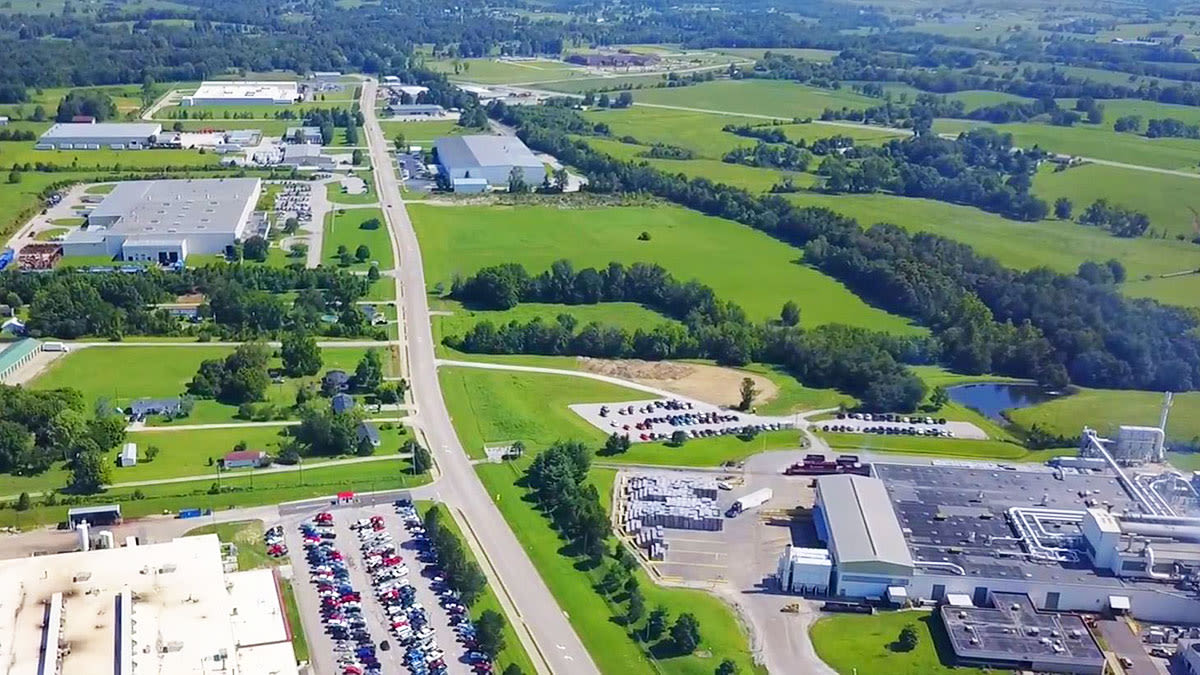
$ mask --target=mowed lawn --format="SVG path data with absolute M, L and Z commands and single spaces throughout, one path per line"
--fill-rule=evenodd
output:
M 788 175 L 798 187 L 808 187 L 816 183 L 816 177 L 808 173 L 800 173 L 768 168 L 760 168 L 724 162 L 719 159 L 704 158 L 681 160 L 651 158 L 640 156 L 649 146 L 630 144 L 611 140 L 588 138 L 587 142 L 594 149 L 620 159 L 636 162 L 645 162 L 656 169 L 673 174 L 683 174 L 690 178 L 702 178 L 759 193 L 766 192 Z
M 567 375 L 490 370 L 443 366 L 439 371 L 439 379 L 461 441 L 472 458 L 484 458 L 484 446 L 521 440 L 531 449 L 542 449 L 559 440 L 577 440 L 585 442 L 594 450 L 600 449 L 608 433 L 593 426 L 567 407 L 573 404 L 652 400 L 656 395 L 595 380 Z M 671 447 L 664 443 L 635 443 L 627 453 L 602 458 L 605 462 L 689 466 L 716 466 L 767 450 L 799 448 L 798 432 L 780 431 L 761 434 L 750 442 L 732 436 L 692 440 L 681 447 Z
M 786 118 L 817 118 L 825 108 L 866 109 L 880 104 L 880 100 L 858 94 L 846 88 L 838 90 L 818 88 L 782 80 L 747 79 L 743 80 L 718 80 L 685 87 L 641 90 L 634 93 L 635 103 L 658 104 L 725 112 L 772 116 Z
M 980 675 L 988 671 L 950 666 L 949 659 L 952 655 L 942 624 L 927 610 L 888 611 L 870 615 L 838 614 L 825 615 L 811 626 L 809 634 L 817 655 L 841 675 L 884 673 L 892 675 Z M 907 652 L 891 649 L 901 630 L 911 624 L 919 634 L 917 648 Z
M 513 61 L 504 61 L 488 58 L 473 58 L 452 61 L 448 60 L 426 61 L 425 66 L 434 71 L 446 73 L 451 79 L 486 84 L 498 84 L 555 80 L 586 76 L 586 72 L 583 68 L 561 61 L 544 59 Z M 454 72 L 456 64 L 460 71 Z
M 184 149 L 118 150 L 106 148 L 94 150 L 39 150 L 34 148 L 35 141 L 2 141 L 0 145 L 0 163 L 7 167 L 14 163 L 47 164 L 77 170 L 97 169 L 112 170 L 118 166 L 122 169 L 181 167 L 202 167 L 211 168 L 220 166 L 220 156 L 214 152 L 204 152 L 200 150 Z
M 1007 411 L 1006 416 L 1026 428 L 1036 424 L 1053 432 L 1070 436 L 1079 434 L 1083 425 L 1088 425 L 1105 436 L 1115 437 L 1119 425 L 1158 426 L 1164 395 L 1159 392 L 1124 390 L 1082 389 L 1077 393 L 1026 408 Z M 1175 394 L 1167 427 L 1168 439 L 1189 440 L 1200 435 L 1200 391 Z
M 179 346 L 95 347 L 74 351 L 56 361 L 31 384 L 34 389 L 74 388 L 80 391 L 88 405 L 100 398 L 106 398 L 119 407 L 126 407 L 136 399 L 173 397 L 185 394 L 187 384 L 196 373 L 203 360 L 225 358 L 234 348 L 222 346 L 197 345 Z M 237 407 L 212 400 L 196 400 L 192 414 L 173 423 L 179 425 L 235 422 Z M 315 382 L 315 378 L 286 378 L 282 384 L 270 384 L 266 393 L 267 402 L 283 409 L 294 405 L 296 392 L 303 382 Z M 323 369 L 337 368 L 352 371 L 366 350 L 359 347 L 322 349 Z M 394 359 L 382 353 L 386 373 L 390 373 Z M 155 426 L 163 423 L 153 417 L 148 423 Z M 278 360 L 273 359 L 271 366 L 279 367 Z
M 352 208 L 350 209 L 339 209 L 327 215 L 322 246 L 322 259 L 325 265 L 340 266 L 337 250 L 339 246 L 346 246 L 353 257 L 359 245 L 367 245 L 371 256 L 364 262 L 355 262 L 346 269 L 364 271 L 373 263 L 377 263 L 381 270 L 393 269 L 394 263 L 391 242 L 381 210 L 377 208 Z M 374 229 L 367 229 L 362 226 L 373 218 L 380 224 Z
M 1038 147 L 1052 152 L 1166 169 L 1192 169 L 1200 159 L 1200 139 L 1162 138 L 1152 139 L 1132 133 L 1120 133 L 1113 131 L 1111 122 L 1105 122 L 1098 125 L 1080 124 L 1070 127 L 1060 127 L 1036 122 L 999 124 L 962 120 L 937 119 L 933 129 L 940 134 L 956 134 L 976 127 L 990 127 L 1004 133 L 1012 134 L 1015 144 L 1021 147 Z
M 388 140 L 393 141 L 402 134 L 408 143 L 425 146 L 431 145 L 434 140 L 444 136 L 464 134 L 487 133 L 458 125 L 456 120 L 398 121 L 383 119 L 380 123 L 381 129 Z
M 516 484 L 532 458 L 528 456 L 519 462 L 476 465 L 481 480 L 530 558 L 601 672 L 647 675 L 711 675 L 716 665 L 726 658 L 733 660 L 743 675 L 764 675 L 765 670 L 754 665 L 748 647 L 748 637 L 732 610 L 715 596 L 699 590 L 665 588 L 656 585 L 639 566 L 634 571 L 647 608 L 662 606 L 667 609 L 669 624 L 684 612 L 692 613 L 699 623 L 701 640 L 697 651 L 689 656 L 678 655 L 665 641 L 649 644 L 636 642 L 619 620 L 623 617 L 626 605 L 615 603 L 595 590 L 604 573 L 604 567 L 592 568 L 581 559 L 565 554 L 564 543 L 543 515 L 524 499 L 525 490 Z M 615 471 L 593 468 L 588 481 L 595 485 L 605 508 L 610 508 Z
M 558 315 L 568 315 L 576 321 L 577 330 L 594 321 L 606 326 L 618 326 L 632 332 L 639 328 L 648 329 L 664 323 L 677 323 L 676 321 L 635 303 L 603 303 L 592 305 L 565 305 L 541 303 L 523 303 L 509 310 L 480 310 L 470 309 L 455 301 L 440 300 L 438 310 L 449 314 L 440 314 L 432 317 L 435 339 L 439 340 L 438 348 L 445 349 L 440 343 L 441 338 L 447 336 L 461 336 L 478 323 L 488 320 L 498 327 L 512 322 L 525 323 L 537 318 L 549 323 L 556 323 Z
M 608 124 L 613 138 L 633 137 L 639 143 L 648 145 L 662 143 L 687 148 L 700 157 L 718 160 L 731 150 L 738 147 L 753 147 L 757 140 L 742 137 L 723 131 L 723 127 L 730 124 L 738 125 L 765 121 L 741 116 L 645 107 L 635 107 L 626 109 L 592 110 L 583 114 L 591 122 Z
M 1012 220 L 971 207 L 930 200 L 903 197 L 885 194 L 841 195 L 804 192 L 787 196 L 797 205 L 825 207 L 857 219 L 863 227 L 882 222 L 893 223 L 909 230 L 934 233 L 972 246 L 978 254 L 995 258 L 1008 267 L 1026 269 L 1043 266 L 1065 273 L 1074 273 L 1082 262 L 1116 259 L 1125 264 L 1129 280 L 1121 288 L 1130 297 L 1148 297 L 1186 306 L 1200 306 L 1200 293 L 1189 293 L 1189 289 L 1200 289 L 1200 277 L 1186 277 L 1142 282 L 1144 275 L 1153 276 L 1200 267 L 1200 246 L 1176 239 L 1118 238 L 1094 227 L 1087 227 L 1071 221 L 1047 220 L 1032 223 Z M 1043 182 L 1093 167 L 1081 167 L 1057 174 L 1043 172 L 1035 179 L 1035 191 L 1046 196 L 1055 188 L 1042 188 Z M 1076 212 L 1087 206 L 1076 199 Z M 1150 176 L 1154 179 L 1170 176 Z
M 776 317 L 787 300 L 795 300 L 802 309 L 802 326 L 841 323 L 894 332 L 920 331 L 904 319 L 867 305 L 838 282 L 800 263 L 802 251 L 742 225 L 673 206 L 632 206 L 608 208 L 561 209 L 549 207 L 450 207 L 409 204 L 409 211 L 421 241 L 428 283 L 448 286 L 454 275 L 470 275 L 485 266 L 513 262 L 523 263 L 532 274 L 542 273 L 555 260 L 569 259 L 577 269 L 589 266 L 600 268 L 612 261 L 660 263 L 681 281 L 696 280 L 711 286 L 721 298 L 737 302 L 756 320 Z M 649 233 L 650 241 L 638 241 L 641 232 Z

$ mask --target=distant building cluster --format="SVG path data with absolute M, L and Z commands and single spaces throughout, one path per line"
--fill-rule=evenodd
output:
M 642 54 L 620 51 L 617 52 L 577 53 L 568 55 L 565 60 L 570 63 L 593 67 L 613 67 L 646 66 L 656 64 L 661 61 L 660 57 L 654 54 Z

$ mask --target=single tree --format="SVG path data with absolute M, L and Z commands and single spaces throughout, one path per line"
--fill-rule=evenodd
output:
M 153 462 L 155 458 L 159 455 L 160 451 L 160 447 L 153 445 L 149 445 L 145 451 L 145 462 Z
M 322 353 L 314 336 L 303 332 L 295 331 L 286 331 L 282 337 L 280 352 L 284 372 L 290 377 L 313 376 L 319 372 L 323 364 Z
M 666 629 L 669 618 L 668 610 L 663 605 L 658 605 L 651 611 L 644 630 L 644 640 L 649 641 L 656 640 L 663 634 Z
M 362 164 L 364 158 L 363 153 L 361 149 L 354 149 L 352 152 L 352 164 L 357 166 Z
M 102 490 L 104 485 L 109 482 L 110 470 L 109 465 L 98 451 L 90 450 L 84 450 L 77 453 L 71 463 L 71 471 L 68 486 L 72 492 L 79 494 L 93 494 Z
M 524 675 L 524 671 L 515 663 L 509 663 L 502 672 L 502 675 Z
M 394 146 L 397 153 L 407 153 L 409 148 L 405 135 L 402 133 L 398 133 L 394 140 Z
M 526 181 L 524 171 L 521 167 L 514 166 L 510 171 L 508 179 L 508 191 L 511 193 L 523 193 L 529 191 L 529 185 Z
M 743 411 L 749 411 L 753 404 L 753 400 L 759 393 L 752 378 L 748 377 L 744 377 L 741 382 L 740 387 L 740 396 L 739 409 Z
M 371 265 L 368 269 L 366 277 L 369 282 L 373 282 L 377 281 L 380 277 L 380 272 L 377 265 Z
M 603 454 L 608 455 L 622 454 L 631 447 L 631 442 L 628 436 L 622 435 L 614 432 L 606 439 Z
M 795 326 L 799 324 L 800 318 L 800 309 L 794 301 L 788 300 L 783 306 L 780 313 L 781 323 L 786 326 Z
M 364 244 L 359 244 L 356 249 L 354 256 L 357 261 L 361 263 L 366 261 L 372 256 L 369 247 Z
M 489 609 L 482 613 L 476 623 L 476 641 L 480 651 L 493 658 L 506 646 L 504 631 L 506 623 L 502 615 L 495 611 Z
M 260 262 L 266 261 L 269 251 L 269 243 L 263 236 L 255 235 L 248 238 L 243 242 L 242 249 L 244 258 Z
M 916 648 L 919 639 L 917 631 L 914 625 L 908 624 L 901 629 L 895 646 L 897 651 L 909 652 Z
M 717 675 L 736 675 L 738 668 L 736 664 L 730 659 L 724 659 L 718 666 L 714 672 Z
M 632 624 L 640 620 L 645 611 L 645 601 L 639 588 L 629 595 L 628 606 L 626 614 L 626 619 L 627 623 Z
M 688 438 L 687 432 L 680 430 L 676 430 L 671 434 L 669 444 L 675 447 L 680 447 L 684 445 Z
M 1070 218 L 1072 213 L 1073 207 L 1071 200 L 1065 197 L 1059 197 L 1054 204 L 1054 213 L 1056 218 L 1065 220 Z
M 356 367 L 353 379 L 356 388 L 363 391 L 372 391 L 378 388 L 383 379 L 382 361 L 378 351 L 374 349 L 368 349 Z
M 28 511 L 31 507 L 31 499 L 28 492 L 21 492 L 16 503 L 15 508 L 18 511 Z
M 946 389 L 941 386 L 935 387 L 930 396 L 930 404 L 933 409 L 940 409 L 948 403 L 950 399 L 949 395 Z
M 690 613 L 685 613 L 680 615 L 672 626 L 670 632 L 671 639 L 677 651 L 682 654 L 692 654 L 700 644 L 700 629 L 698 620 Z

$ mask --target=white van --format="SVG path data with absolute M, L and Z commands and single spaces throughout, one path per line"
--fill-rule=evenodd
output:
M 68 352 L 69 348 L 66 343 L 59 341 L 50 341 L 42 343 L 42 347 L 44 351 L 53 352 Z

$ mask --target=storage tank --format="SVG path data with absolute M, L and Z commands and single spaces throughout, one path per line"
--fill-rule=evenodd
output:
M 89 525 L 86 521 L 83 521 L 78 524 L 76 528 L 78 539 L 78 548 L 82 551 L 89 551 L 91 547 Z
M 108 530 L 103 530 L 99 532 L 99 537 L 98 548 L 107 549 L 115 548 L 114 540 L 114 536 L 112 532 Z

